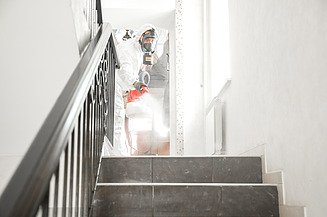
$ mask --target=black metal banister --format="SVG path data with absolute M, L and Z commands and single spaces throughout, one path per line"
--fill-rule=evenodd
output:
M 113 93 L 108 91 L 113 91 L 115 65 L 119 66 L 112 35 L 112 27 L 108 24 L 102 24 L 96 36 L 90 43 L 64 89 L 55 104 L 10 181 L 0 198 L 0 217 L 19 216 L 35 216 L 41 207 L 44 217 L 47 212 L 59 213 L 68 207 L 68 214 L 72 214 L 73 205 L 72 201 L 75 197 L 75 204 L 81 204 L 83 211 L 77 210 L 82 216 L 86 216 L 91 192 L 90 180 L 94 184 L 95 177 L 92 172 L 95 162 L 100 158 L 102 141 L 105 134 L 112 139 L 113 127 L 108 127 L 114 119 L 103 112 L 107 111 L 113 117 Z M 48 205 L 50 181 L 55 176 L 54 204 L 58 206 L 59 171 L 61 157 L 65 152 L 65 158 L 68 158 L 68 151 L 71 151 L 70 166 L 68 160 L 64 160 L 64 170 L 70 169 L 70 180 L 66 180 L 67 173 L 63 179 L 63 194 L 69 193 L 69 197 L 63 196 L 61 211 L 55 207 L 50 211 Z M 63 203 L 67 198 L 69 206 Z M 77 187 L 72 186 L 75 182 L 79 183 Z M 73 154 L 77 148 L 77 156 Z M 96 79 L 101 77 L 101 81 L 96 81 Z M 102 98 L 98 103 L 97 98 Z M 77 178 L 72 176 L 77 173 Z M 111 85 L 107 85 L 110 80 Z M 71 182 L 68 184 L 64 181 Z

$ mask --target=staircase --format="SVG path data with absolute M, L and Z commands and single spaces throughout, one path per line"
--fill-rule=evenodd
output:
M 96 190 L 92 206 L 92 217 L 99 217 L 113 216 L 126 217 L 210 217 L 214 216 L 229 217 L 279 217 L 277 186 L 273 185 L 262 184 L 262 171 L 261 158 L 257 157 L 130 157 L 124 158 L 118 157 L 102 158 Z

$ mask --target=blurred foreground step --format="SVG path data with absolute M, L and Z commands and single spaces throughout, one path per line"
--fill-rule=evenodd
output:
M 261 157 L 110 157 L 108 158 L 103 158 L 102 161 L 98 183 L 102 183 L 165 183 L 262 183 L 262 172 Z
M 279 217 L 277 187 L 273 185 L 255 184 L 238 184 L 176 183 L 167 184 L 154 183 L 150 184 L 146 183 L 105 183 L 98 184 L 92 208 L 92 217 L 109 217 L 113 216 L 128 217 L 191 217 L 209 217 L 213 216 L 230 217 Z

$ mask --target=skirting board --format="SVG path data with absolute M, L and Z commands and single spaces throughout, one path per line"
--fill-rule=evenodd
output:
M 281 171 L 276 171 L 272 172 L 268 172 L 264 174 L 263 175 L 263 182 L 266 183 L 273 184 L 277 184 L 278 195 L 279 201 L 279 205 L 285 205 L 285 196 L 283 176 L 283 172 Z
M 290 206 L 286 205 L 285 193 L 283 175 L 283 171 L 276 171 L 268 172 L 267 169 L 266 145 L 267 144 L 261 144 L 251 149 L 240 154 L 240 156 L 260 156 L 262 160 L 263 182 L 269 184 L 277 184 L 277 187 L 279 199 L 279 203 L 280 217 L 306 217 L 306 207 L 298 206 Z
M 280 206 L 279 211 L 280 209 L 280 217 L 306 217 L 306 207 L 294 206 Z

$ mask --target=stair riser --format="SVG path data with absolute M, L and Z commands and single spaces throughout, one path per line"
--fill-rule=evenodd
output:
M 179 217 L 183 216 L 192 217 L 212 216 L 231 217 L 248 217 L 252 216 L 261 217 L 275 217 L 279 216 L 278 207 L 278 198 L 276 186 L 99 186 L 96 195 L 93 213 L 93 216 L 129 216 L 133 217 L 140 216 L 145 217 L 149 216 L 160 217 Z
M 134 183 L 138 182 L 143 183 L 262 183 L 262 174 L 261 159 L 257 157 L 228 157 L 196 158 L 192 157 L 174 158 L 173 157 L 167 158 L 153 157 L 155 158 L 141 158 L 104 158 L 102 161 L 99 179 L 99 183 Z

